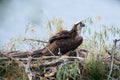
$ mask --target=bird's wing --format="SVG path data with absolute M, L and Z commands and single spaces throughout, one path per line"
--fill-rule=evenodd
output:
M 71 37 L 68 31 L 64 30 L 65 31 L 62 31 L 53 36 L 49 39 L 49 43 L 51 43 L 57 40 L 69 38 Z

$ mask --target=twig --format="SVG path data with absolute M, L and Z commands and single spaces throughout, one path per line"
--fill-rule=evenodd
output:
M 54 66 L 58 65 L 62 63 L 64 63 L 64 61 L 69 60 L 67 61 L 72 60 L 78 60 L 82 62 L 84 59 L 84 58 L 79 57 L 75 57 L 63 56 L 58 57 L 60 58 L 56 57 L 50 57 L 52 58 L 56 58 L 56 59 L 50 62 L 45 63 L 38 65 L 41 66 L 47 67 L 50 66 Z M 41 57 L 42 60 L 47 58 L 47 56 L 43 56 L 45 57 Z M 50 58 L 49 56 L 48 58 Z
M 25 64 L 21 61 L 17 60 L 17 59 L 7 55 L 0 52 L 0 54 L 16 62 L 17 63 L 22 64 L 25 69 L 25 70 L 28 75 L 29 80 L 32 80 L 32 77 L 30 77 L 34 75 L 33 74 L 30 69 L 30 64 L 32 59 L 30 55 L 30 57 L 28 57 L 27 61 L 27 65 Z
M 48 42 L 40 40 L 34 39 L 27 39 L 25 37 L 23 41 L 29 40 L 32 41 L 40 42 L 44 43 L 48 43 Z
M 18 63 L 19 63 L 19 61 L 12 57 L 5 54 L 4 53 L 0 52 L 0 56 L 1 55 L 8 58 L 9 59 L 10 59 Z
M 27 73 L 29 80 L 32 80 L 32 76 L 33 77 L 36 75 L 32 73 L 30 69 L 30 66 L 32 58 L 30 55 L 28 58 L 27 65 L 24 65 L 26 73 Z
M 112 42 L 114 42 L 114 44 L 111 56 L 112 57 L 111 60 L 112 58 L 110 70 L 108 77 L 108 79 L 106 80 L 110 80 L 111 75 L 112 73 L 114 61 L 115 50 L 117 41 L 119 40 L 116 39 Z
M 53 52 L 48 48 L 47 48 L 50 53 L 54 56 L 55 56 Z

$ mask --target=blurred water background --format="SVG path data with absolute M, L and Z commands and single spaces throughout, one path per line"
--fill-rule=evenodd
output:
M 0 0 L 0 45 L 4 45 L 5 44 L 13 37 L 26 36 L 31 37 L 37 37 L 42 40 L 43 39 L 49 35 L 48 33 L 49 33 L 46 29 L 48 19 L 49 20 L 55 18 L 59 18 L 63 20 L 63 23 L 66 29 L 70 29 L 72 24 L 76 22 L 77 21 L 85 19 L 89 17 L 95 18 L 100 17 L 101 19 L 97 25 L 95 26 L 99 26 L 103 24 L 108 26 L 112 26 L 113 25 L 119 27 L 120 25 L 120 1 L 118 0 Z M 35 28 L 37 28 L 37 30 L 35 34 L 25 34 L 25 27 L 30 24 L 34 25 Z M 93 30 L 95 30 L 96 29 L 93 27 L 90 28 L 94 28 Z

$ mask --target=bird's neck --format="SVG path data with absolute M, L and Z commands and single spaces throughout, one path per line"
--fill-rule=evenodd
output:
M 83 28 L 79 28 L 77 31 L 78 35 L 82 34 L 81 33 L 81 29 Z
M 74 25 L 70 32 L 71 36 L 74 37 L 78 35 L 77 30 L 77 26 Z

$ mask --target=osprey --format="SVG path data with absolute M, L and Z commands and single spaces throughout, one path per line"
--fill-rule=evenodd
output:
M 73 25 L 72 29 L 70 31 L 64 30 L 57 33 L 49 39 L 49 41 L 46 46 L 42 49 L 34 51 L 32 56 L 35 57 L 44 56 L 59 55 L 59 53 L 62 55 L 70 51 L 72 51 L 76 49 L 80 44 L 81 46 L 81 44 L 83 41 L 83 37 L 77 33 L 81 32 L 82 27 L 86 27 L 84 26 L 86 25 L 81 22 L 77 22 L 77 23 Z

